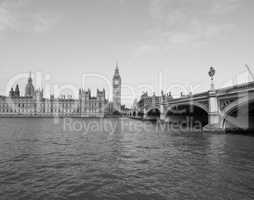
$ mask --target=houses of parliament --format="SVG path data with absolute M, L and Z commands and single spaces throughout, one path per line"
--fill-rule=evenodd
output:
M 114 75 L 112 80 L 113 94 L 113 101 L 109 103 L 109 101 L 106 97 L 105 89 L 97 90 L 96 96 L 92 96 L 90 89 L 86 90 L 82 88 L 78 90 L 78 99 L 59 97 L 55 98 L 54 95 L 50 95 L 50 98 L 44 98 L 43 91 L 34 87 L 33 82 L 31 75 L 28 78 L 26 86 L 24 95 L 22 96 L 20 92 L 19 85 L 16 85 L 15 89 L 11 88 L 9 92 L 9 96 L 0 96 L 0 116 L 5 117 L 19 117 L 56 117 L 54 116 L 63 117 L 105 117 L 106 115 L 117 114 L 121 114 L 121 78 L 118 65 L 116 65 Z

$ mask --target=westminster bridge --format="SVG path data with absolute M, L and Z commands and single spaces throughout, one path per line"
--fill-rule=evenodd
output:
M 135 118 L 151 120 L 158 119 L 167 122 L 177 121 L 186 119 L 188 117 L 195 121 L 199 121 L 202 125 L 202 127 L 213 130 L 231 128 L 250 129 L 254 129 L 254 82 L 247 83 L 214 90 L 213 77 L 211 79 L 211 86 L 210 90 L 205 92 L 183 96 L 179 98 L 174 98 L 169 94 L 161 94 L 161 96 L 148 96 L 147 93 L 143 94 L 137 105 L 137 107 L 130 112 L 129 115 Z

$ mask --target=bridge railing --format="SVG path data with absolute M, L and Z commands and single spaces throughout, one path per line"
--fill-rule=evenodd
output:
M 235 90 L 248 89 L 253 88 L 254 91 L 254 81 L 246 83 L 245 83 L 232 86 L 226 87 L 219 89 L 216 90 L 216 92 L 221 93 L 226 93 L 231 92 Z

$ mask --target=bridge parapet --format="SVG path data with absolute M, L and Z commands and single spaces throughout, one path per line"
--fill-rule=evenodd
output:
M 225 87 L 226 88 L 217 89 L 216 92 L 218 95 L 218 96 L 232 94 L 238 93 L 242 93 L 247 92 L 254 91 L 254 82 L 249 82 L 247 83 L 241 84 L 233 86 Z
M 218 89 L 214 89 L 214 85 L 211 79 L 211 87 L 209 91 L 183 96 L 179 98 L 174 98 L 170 95 L 164 95 L 162 92 L 161 96 L 149 96 L 147 95 L 139 101 L 141 109 L 145 116 L 151 109 L 156 109 L 160 111 L 161 115 L 161 119 L 164 120 L 167 113 L 170 109 L 178 106 L 187 105 L 193 105 L 201 108 L 208 113 L 208 118 L 209 126 L 205 127 L 209 130 L 216 130 L 222 128 L 222 122 L 229 111 L 229 110 L 233 109 L 243 103 L 246 103 L 246 101 L 254 101 L 254 82 L 251 82 L 239 85 Z

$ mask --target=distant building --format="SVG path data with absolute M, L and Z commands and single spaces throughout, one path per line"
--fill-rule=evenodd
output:
M 121 111 L 121 76 L 120 76 L 118 64 L 117 64 L 115 69 L 115 73 L 114 74 L 112 84 L 113 82 L 113 104 L 114 112 L 116 111 L 120 113 Z
M 35 91 L 32 81 L 31 72 L 28 79 L 28 82 L 25 89 L 25 96 L 28 97 L 33 97 L 35 95 Z
M 114 112 L 114 107 L 113 102 L 108 102 L 106 106 L 105 110 L 107 114 L 112 115 Z
M 105 109 L 107 102 L 105 95 L 105 89 L 104 89 L 101 91 L 97 89 L 97 93 L 96 97 L 92 97 L 91 95 L 91 91 L 89 90 L 86 91 L 80 88 L 79 93 L 80 107 L 80 111 L 81 117 L 104 117 L 105 113 Z
M 136 115 L 142 115 L 144 114 L 144 110 L 149 107 L 160 107 L 160 105 L 163 98 L 166 103 L 169 101 L 173 98 L 170 92 L 165 95 L 166 94 L 161 93 L 161 96 L 158 96 L 154 94 L 151 96 L 149 96 L 147 92 L 144 92 L 141 96 L 139 100 L 137 101 L 136 99 L 135 102 L 133 104 L 132 113 L 134 113 Z
M 107 114 L 114 113 L 116 110 L 121 113 L 121 78 L 119 72 L 118 65 L 116 67 L 113 79 L 113 102 L 110 104 L 106 98 L 106 94 L 105 89 L 101 90 L 97 90 L 97 94 L 93 97 L 91 93 L 90 89 L 86 90 L 82 88 L 79 91 L 79 99 L 74 99 L 70 96 L 63 96 L 56 98 L 52 94 L 49 99 L 43 97 L 43 90 L 35 89 L 32 78 L 30 73 L 27 84 L 25 88 L 25 93 L 23 97 L 20 93 L 19 86 L 20 85 L 16 85 L 15 91 L 12 87 L 9 92 L 9 96 L 0 96 L 0 116 L 10 116 L 39 117 L 52 117 L 56 116 L 61 117 L 67 116 L 74 117 L 103 117 Z
M 131 111 L 132 110 L 128 108 L 124 105 L 122 105 L 121 108 L 121 113 L 124 115 L 129 115 L 129 114 Z

